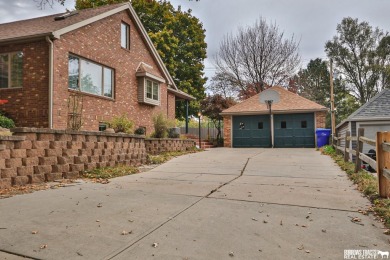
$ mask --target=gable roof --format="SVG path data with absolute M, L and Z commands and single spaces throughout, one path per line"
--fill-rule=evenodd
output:
M 65 19 L 55 20 L 55 18 L 68 13 L 62 13 L 46 16 L 30 19 L 17 21 L 8 23 L 0 24 L 0 43 L 27 39 L 36 38 L 44 36 L 55 36 L 55 38 L 59 38 L 61 34 L 61 30 L 80 23 L 87 23 L 91 18 L 95 18 L 98 16 L 102 16 L 106 17 L 120 11 L 124 10 L 128 8 L 127 4 L 117 4 L 113 5 L 109 5 L 96 8 L 91 8 L 78 11 L 75 11 L 75 15 L 71 15 Z
M 173 93 L 180 92 L 182 98 L 193 100 L 196 98 L 179 90 L 174 82 L 174 81 L 153 44 L 139 18 L 132 7 L 130 2 L 127 3 L 124 3 L 108 5 L 76 11 L 64 19 L 55 19 L 55 18 L 70 13 L 61 13 L 47 16 L 1 24 L 0 25 L 0 44 L 10 43 L 15 42 L 48 37 L 52 39 L 60 39 L 61 35 L 72 31 L 120 12 L 127 9 L 136 26 L 145 42 L 147 47 L 151 53 L 164 75 L 167 81 L 169 91 Z
M 385 89 L 379 93 L 349 116 L 345 121 L 356 121 L 377 120 L 381 120 L 385 119 L 390 120 L 390 89 Z
M 280 97 L 280 101 L 278 103 L 272 104 L 272 113 L 299 113 L 321 111 L 327 111 L 327 108 L 303 97 L 293 93 L 280 86 L 274 86 L 268 90 L 273 90 L 279 93 Z M 234 106 L 222 111 L 221 115 L 239 115 L 262 114 L 268 114 L 269 110 L 266 104 L 259 103 L 259 100 L 261 93 L 256 95 Z

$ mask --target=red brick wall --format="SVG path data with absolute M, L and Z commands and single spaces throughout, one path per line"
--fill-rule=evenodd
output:
M 4 110 L 15 121 L 18 126 L 43 127 L 48 127 L 48 75 L 49 51 L 48 44 L 45 40 L 35 42 L 20 44 L 13 44 L 0 46 L 0 53 L 4 53 L 22 51 L 24 55 L 23 58 L 23 88 L 7 89 L 0 88 L 0 99 L 6 99 L 10 101 L 8 103 L 0 106 L 0 110 Z
M 223 133 L 224 143 L 224 147 L 232 147 L 232 133 L 231 128 L 232 120 L 232 116 L 225 116 L 223 117 L 224 129 Z
M 315 112 L 316 128 L 325 128 L 326 121 L 326 117 L 327 113 L 326 111 L 323 111 L 319 112 Z
M 119 13 L 61 36 L 61 39 L 55 41 L 54 62 L 55 73 L 54 82 L 54 118 L 53 127 L 56 129 L 62 129 L 66 128 L 67 118 L 67 100 L 70 92 L 68 89 L 68 54 L 72 53 L 114 69 L 115 73 L 115 80 L 114 99 L 107 98 L 90 95 L 85 95 L 83 106 L 83 130 L 98 130 L 98 122 L 110 120 L 113 116 L 118 116 L 124 113 L 135 122 L 135 127 L 141 126 L 145 126 L 149 135 L 153 130 L 152 117 L 159 113 L 163 113 L 171 119 L 175 118 L 174 108 L 175 106 L 174 96 L 170 94 L 167 96 L 167 84 L 160 84 L 161 90 L 161 106 L 152 106 L 138 103 L 137 94 L 137 79 L 135 75 L 136 70 L 140 62 L 145 62 L 153 67 L 153 73 L 158 76 L 163 77 L 163 74 L 159 70 L 157 64 L 149 52 L 136 27 L 129 17 L 127 10 Z M 120 45 L 120 26 L 122 20 L 130 25 L 130 50 L 123 49 Z M 170 101 L 167 105 L 167 97 Z

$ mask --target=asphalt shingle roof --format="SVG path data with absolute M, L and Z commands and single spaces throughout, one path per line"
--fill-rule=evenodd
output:
M 347 121 L 355 121 L 365 119 L 369 119 L 382 118 L 380 119 L 388 118 L 390 121 L 390 89 L 385 89 L 379 93 L 349 116 L 346 120 Z
M 57 20 L 53 19 L 66 13 L 61 13 L 48 16 L 41 17 L 13 22 L 9 23 L 0 24 L 0 41 L 9 41 L 18 39 L 22 38 L 26 38 L 44 35 L 48 35 L 53 32 L 83 21 L 119 7 L 126 4 L 126 3 L 117 4 L 104 6 L 97 8 L 92 8 L 81 10 L 79 10 L 77 14 L 70 16 L 65 19 L 55 21 Z
M 319 111 L 326 111 L 327 108 L 303 97 L 293 93 L 279 86 L 275 86 L 270 89 L 275 91 L 279 93 L 280 97 L 280 101 L 276 104 L 272 104 L 272 111 L 276 113 L 289 112 Z M 259 102 L 259 100 L 261 93 L 260 93 L 238 104 L 223 111 L 221 114 L 255 114 L 253 113 L 264 114 L 269 113 L 269 110 L 266 105 Z

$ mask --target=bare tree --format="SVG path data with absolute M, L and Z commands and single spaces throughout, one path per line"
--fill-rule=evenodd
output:
M 292 76 L 297 70 L 300 63 L 300 57 L 298 53 L 299 47 L 299 43 L 295 41 L 294 36 L 289 39 L 285 39 L 283 32 L 280 32 L 278 26 L 274 23 L 268 24 L 265 19 L 261 18 L 251 27 L 243 27 L 239 28 L 237 35 L 228 34 L 221 42 L 219 51 L 215 57 L 214 62 L 217 69 L 215 79 L 225 84 L 225 86 L 230 86 L 236 92 L 246 92 L 248 86 L 256 86 L 256 92 L 258 93 L 264 90 L 265 86 L 272 86 L 283 83 Z
M 47 5 L 51 7 L 52 7 L 55 2 L 57 2 L 61 4 L 62 5 L 64 5 L 65 1 L 66 0 L 35 0 L 33 1 L 37 3 L 37 7 L 42 10 L 43 8 L 44 10 Z

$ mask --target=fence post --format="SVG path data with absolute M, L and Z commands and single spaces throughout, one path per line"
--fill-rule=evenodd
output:
M 363 142 L 362 142 L 359 140 L 361 136 L 364 136 L 364 128 L 358 128 L 357 141 L 356 151 L 355 168 L 355 173 L 357 173 L 361 168 L 361 160 L 359 156 L 362 151 L 363 147 Z
M 349 161 L 349 142 L 348 138 L 350 137 L 350 132 L 349 129 L 346 133 L 345 138 L 344 156 L 344 160 L 345 162 Z
M 390 152 L 387 152 L 383 150 L 382 143 L 386 142 L 390 142 L 390 132 L 377 132 L 376 141 L 376 147 L 377 167 L 378 181 L 379 189 L 379 193 L 380 197 L 384 198 L 388 198 L 390 195 L 390 180 L 387 179 L 383 174 L 383 169 L 390 169 Z
M 340 135 L 338 132 L 336 135 L 337 138 L 336 143 L 336 151 L 338 151 L 338 147 L 340 147 Z

